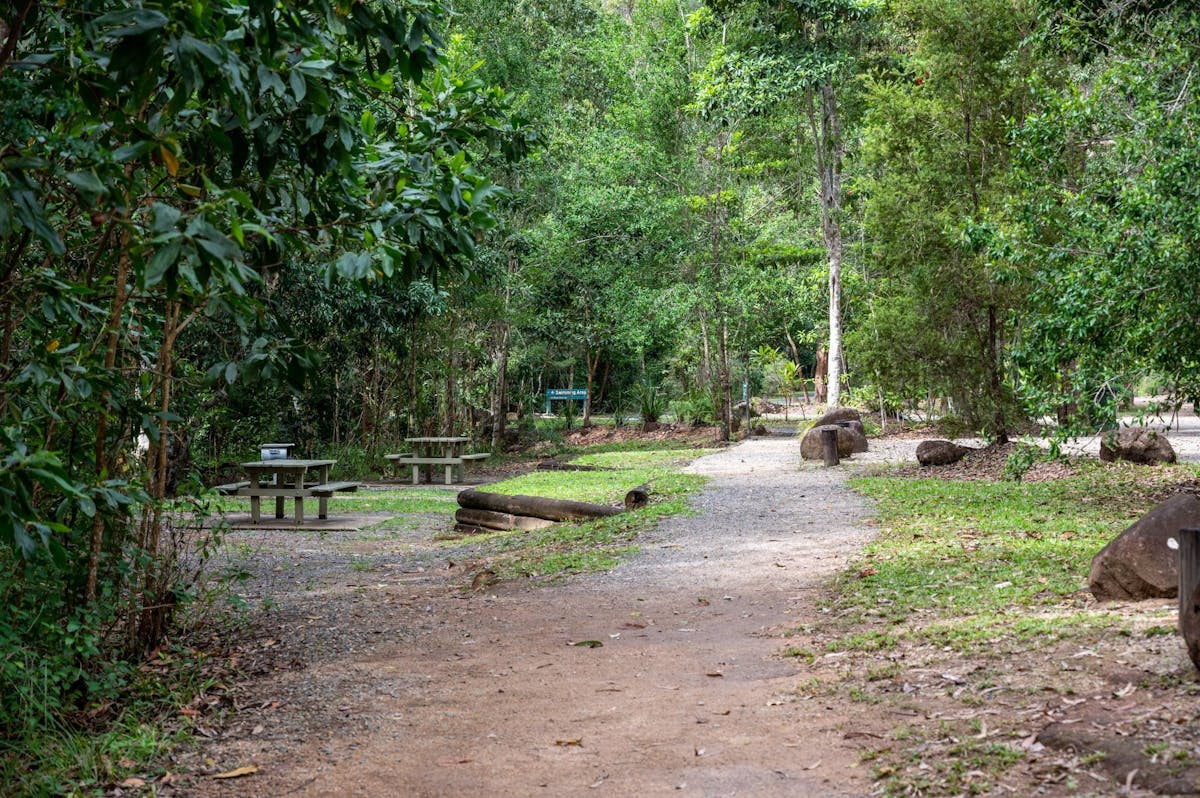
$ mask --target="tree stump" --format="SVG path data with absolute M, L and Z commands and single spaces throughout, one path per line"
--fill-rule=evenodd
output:
M 1179 559 L 1179 630 L 1186 644 L 1189 656 L 1195 666 L 1200 669 L 1200 528 L 1184 528 L 1179 530 L 1177 538 Z
M 837 466 L 840 462 L 838 450 L 838 432 L 836 428 L 821 429 L 821 438 L 823 450 L 823 462 L 826 467 Z

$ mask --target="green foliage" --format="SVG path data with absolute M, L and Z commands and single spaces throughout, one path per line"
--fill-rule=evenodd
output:
M 648 381 L 642 381 L 634 386 L 633 392 L 641 420 L 645 423 L 657 422 L 666 410 L 666 400 L 661 391 L 660 387 Z
M 696 391 L 690 393 L 684 397 L 670 401 L 670 410 L 678 421 L 696 426 L 713 424 L 716 420 L 711 393 L 707 392 Z
M 1016 411 L 1006 364 L 1005 341 L 1011 337 L 1012 310 L 1022 302 L 1019 286 L 1005 282 L 990 247 L 989 209 L 1007 192 L 1008 120 L 1022 113 L 1026 100 L 1021 42 L 1030 21 L 1027 11 L 1008 0 L 996 0 L 968 5 L 943 0 L 910 0 L 895 5 L 897 55 L 891 66 L 870 80 L 863 150 L 868 169 L 857 186 L 867 197 L 863 210 L 879 273 L 872 284 L 871 317 L 851 335 L 850 348 L 882 391 L 912 399 L 932 394 L 951 397 L 966 426 L 1003 438 Z
M 324 318 L 355 310 L 351 296 L 376 296 L 361 302 L 393 325 L 416 314 L 417 300 L 388 315 L 385 304 L 411 284 L 465 271 L 503 193 L 478 170 L 477 161 L 491 151 L 516 157 L 530 142 L 508 117 L 505 96 L 439 57 L 441 5 L 420 0 L 386 4 L 185 2 L 172 0 L 148 8 L 90 0 L 68 4 L 32 4 L 27 15 L 5 15 L 0 63 L 0 439 L 0 594 L 10 611 L 0 623 L 0 737 L 27 737 L 54 718 L 118 697 L 129 681 L 126 662 L 155 647 L 191 591 L 181 565 L 183 546 L 207 545 L 176 522 L 193 509 L 169 498 L 192 490 L 189 445 L 197 429 L 225 437 L 236 424 L 212 408 L 288 395 L 324 358 L 345 359 L 318 331 Z M 303 306 L 324 288 L 342 301 Z M 280 284 L 298 288 L 289 308 Z M 214 443 L 211 457 L 219 463 L 226 450 Z
M 1112 421 L 1111 398 L 1147 370 L 1160 374 L 1171 397 L 1181 401 L 1200 395 L 1200 366 L 1193 354 L 1200 345 L 1196 325 L 1183 322 L 1192 316 L 1199 299 L 1193 257 L 1200 239 L 1196 169 L 1200 151 L 1194 131 L 1200 119 L 1200 88 L 1194 78 L 1200 20 L 1193 11 L 1175 3 L 1154 7 L 1136 4 L 1125 13 L 1108 15 L 1090 8 L 1052 18 L 1040 44 L 1048 51 L 1049 66 L 1038 78 L 1043 108 L 1027 117 L 1015 136 L 1020 155 L 1012 204 L 1016 223 L 1008 236 L 1013 269 L 1030 281 L 1026 329 L 1017 352 L 1025 395 L 1037 412 L 1058 414 L 1067 432 L 1091 431 Z

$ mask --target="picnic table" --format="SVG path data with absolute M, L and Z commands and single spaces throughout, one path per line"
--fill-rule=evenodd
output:
M 413 485 L 419 484 L 421 471 L 423 467 L 427 470 L 429 483 L 433 481 L 433 466 L 440 465 L 445 467 L 445 484 L 449 485 L 453 483 L 456 477 L 461 482 L 464 477 L 464 463 L 483 460 L 490 456 L 490 452 L 466 453 L 464 451 L 471 438 L 463 436 L 414 436 L 404 440 L 414 448 L 412 452 L 385 455 L 385 459 L 389 460 L 397 470 L 402 466 L 411 466 Z
M 251 497 L 251 523 L 259 524 L 261 516 L 261 501 L 264 497 L 276 499 L 275 518 L 283 518 L 285 499 L 292 498 L 295 504 L 295 521 L 298 526 L 304 524 L 304 499 L 318 498 L 319 519 L 327 519 L 327 500 L 336 493 L 357 491 L 360 482 L 330 481 L 330 471 L 336 460 L 280 458 L 246 462 L 240 464 L 250 478 L 243 481 L 216 486 L 222 494 Z

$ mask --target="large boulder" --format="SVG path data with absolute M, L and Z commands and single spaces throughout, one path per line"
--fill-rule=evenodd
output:
M 813 428 L 825 425 L 834 424 L 845 421 L 861 421 L 861 415 L 857 409 L 846 407 L 835 407 L 829 409 L 818 419 L 814 423 Z
M 1180 528 L 1200 527 L 1200 498 L 1191 493 L 1180 493 L 1157 505 L 1098 552 L 1092 560 L 1089 587 L 1097 600 L 1138 600 L 1175 597 L 1178 592 L 1178 554 L 1169 544 L 1169 540 L 1176 539 Z
M 823 460 L 823 446 L 821 434 L 822 429 L 833 429 L 837 431 L 838 454 L 840 458 L 848 457 L 856 451 L 866 451 L 866 438 L 852 429 L 835 424 L 811 427 L 801 440 L 801 455 L 804 460 Z
M 924 466 L 936 466 L 953 464 L 959 461 L 974 449 L 970 447 L 960 445 L 948 440 L 932 439 L 923 441 L 919 444 L 916 450 L 916 456 L 919 463 Z
M 1100 460 L 1107 462 L 1122 460 L 1142 464 L 1175 463 L 1176 453 L 1164 434 L 1152 429 L 1141 427 L 1129 427 L 1105 434 L 1101 441 L 1100 452 Z
M 864 453 L 868 451 L 868 441 L 863 423 L 858 420 L 837 421 L 837 426 L 848 429 L 855 433 L 852 453 Z

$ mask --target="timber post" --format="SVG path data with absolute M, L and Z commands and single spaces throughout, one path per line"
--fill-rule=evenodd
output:
M 838 430 L 835 426 L 821 430 L 821 438 L 823 450 L 823 462 L 826 467 L 836 466 L 839 465 L 838 439 Z
M 1179 631 L 1186 644 L 1189 656 L 1195 666 L 1200 669 L 1200 528 L 1183 528 L 1178 531 L 1179 577 Z

